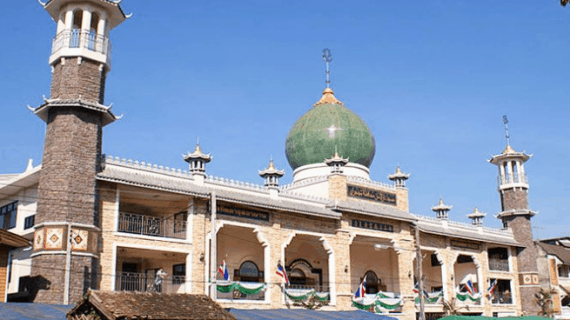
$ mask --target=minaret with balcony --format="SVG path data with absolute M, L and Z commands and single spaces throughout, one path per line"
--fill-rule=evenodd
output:
M 102 169 L 102 128 L 117 119 L 110 106 L 104 106 L 105 81 L 111 66 L 109 32 L 127 18 L 120 6 L 120 1 L 98 0 L 51 0 L 44 3 L 38 1 L 57 24 L 56 34 L 52 42 L 52 50 L 49 60 L 52 72 L 51 95 L 37 108 L 29 108 L 47 124 L 40 177 L 32 259 L 32 277 L 37 280 L 35 302 L 68 304 L 79 300 L 89 288 L 98 289 L 100 271 L 99 252 L 100 226 L 99 187 L 95 176 Z
M 494 156 L 488 161 L 498 167 L 498 189 L 500 197 L 501 207 L 501 212 L 497 214 L 497 218 L 501 219 L 504 227 L 511 229 L 515 240 L 521 245 L 521 249 L 517 250 L 517 258 L 521 296 L 521 301 L 533 301 L 537 288 L 540 284 L 538 275 L 537 260 L 537 251 L 534 245 L 532 230 L 531 219 L 536 213 L 529 209 L 528 198 L 528 192 L 529 186 L 524 167 L 524 163 L 533 156 L 524 152 L 517 152 L 511 147 L 507 130 L 507 143 L 506 147 L 502 153 Z M 522 307 L 525 314 L 536 314 L 539 308 L 533 303 L 524 303 Z

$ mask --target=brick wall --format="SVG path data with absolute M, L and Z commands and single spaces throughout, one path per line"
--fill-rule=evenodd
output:
M 0 245 L 0 302 L 6 302 L 5 297 L 6 291 L 5 293 L 7 278 L 7 269 L 8 255 L 8 251 L 10 248 L 6 246 Z
M 509 189 L 503 190 L 502 199 L 502 203 L 503 211 L 514 209 L 528 209 L 528 194 L 527 190 L 519 189 Z
M 104 100 L 106 73 L 105 68 L 100 68 L 101 63 L 86 59 L 74 58 L 64 59 L 65 63 L 59 63 L 55 66 L 52 74 L 51 95 L 51 99 L 82 99 L 97 102 L 102 104 Z

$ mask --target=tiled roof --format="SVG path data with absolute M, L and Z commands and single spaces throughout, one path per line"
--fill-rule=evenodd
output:
M 420 216 L 416 216 L 418 219 L 417 224 L 422 232 L 440 235 L 462 239 L 472 240 L 484 242 L 523 247 L 523 245 L 519 244 L 514 238 L 512 234 L 509 230 L 491 229 L 492 228 L 479 227 L 458 222 L 448 221 L 446 225 L 440 221 L 430 220 Z
M 142 319 L 179 320 L 210 319 L 222 319 L 235 320 L 236 318 L 205 295 L 181 294 L 174 294 L 143 292 L 90 291 L 86 294 L 86 298 L 71 310 L 68 315 L 80 314 L 90 309 L 85 306 L 92 306 L 99 310 L 101 314 L 106 315 L 108 319 L 123 319 L 127 320 Z
M 417 219 L 410 214 L 406 212 L 390 206 L 377 204 L 369 201 L 337 201 L 331 208 L 335 210 L 342 211 L 359 213 L 367 215 L 375 216 L 379 217 L 390 218 L 397 220 L 411 221 L 415 221 Z
M 548 254 L 557 256 L 564 264 L 569 265 L 570 265 L 570 249 L 566 248 L 562 246 L 549 244 L 542 242 L 537 242 L 538 245 Z
M 171 170 L 154 168 L 154 166 L 146 167 L 139 165 L 129 165 L 127 162 L 123 163 L 111 162 L 108 160 L 104 170 L 96 176 L 100 180 L 126 184 L 154 189 L 193 195 L 206 198 L 210 195 L 212 191 L 216 191 L 217 197 L 222 200 L 254 206 L 304 214 L 313 215 L 336 219 L 340 218 L 341 214 L 330 209 L 326 208 L 324 204 L 308 200 L 279 198 L 275 199 L 271 198 L 267 190 L 256 190 L 254 195 L 248 188 L 244 188 L 218 185 L 211 183 L 207 186 L 199 186 L 195 184 L 193 178 L 187 173 Z

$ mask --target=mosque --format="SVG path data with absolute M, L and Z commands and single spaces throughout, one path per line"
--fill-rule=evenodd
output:
M 536 291 L 547 281 L 537 264 L 538 252 L 532 239 L 531 218 L 537 213 L 529 209 L 527 197 L 529 186 L 523 164 L 532 157 L 509 146 L 487 161 L 498 168 L 498 188 L 501 204 L 499 215 L 504 228 L 494 229 L 483 226 L 484 213 L 475 210 L 470 216 L 472 225 L 448 220 L 449 207 L 441 198 L 430 217 L 409 213 L 407 180 L 410 176 L 397 168 L 389 176 L 390 184 L 370 180 L 370 166 L 375 156 L 375 139 L 367 123 L 336 98 L 333 90 L 327 86 L 316 103 L 307 100 L 307 112 L 294 123 L 286 139 L 286 156 L 294 172 L 291 184 L 279 184 L 284 173 L 271 162 L 259 173 L 265 184 L 257 185 L 209 175 L 205 167 L 214 159 L 198 145 L 183 157 L 189 168 L 184 170 L 103 154 L 102 141 L 104 127 L 119 119 L 104 101 L 106 77 L 111 67 L 109 32 L 130 17 L 123 12 L 119 0 L 50 0 L 41 4 L 58 25 L 49 62 L 52 69 L 51 96 L 31 111 L 47 124 L 42 165 L 29 165 L 24 173 L 0 175 L 0 218 L 4 228 L 32 240 L 32 247 L 11 250 L 7 285 L 9 301 L 29 301 L 67 305 L 79 300 L 89 288 L 111 291 L 142 291 L 208 294 L 224 307 L 255 309 L 296 308 L 303 304 L 319 304 L 323 310 L 362 309 L 410 320 L 423 314 L 433 320 L 452 310 L 469 315 L 498 316 L 536 314 L 539 307 L 533 302 Z M 557 295 L 559 309 L 562 296 Z

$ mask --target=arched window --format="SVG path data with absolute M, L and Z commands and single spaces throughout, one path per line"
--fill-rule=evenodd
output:
M 366 284 L 365 286 L 367 295 L 368 294 L 375 294 L 379 292 L 379 289 L 381 285 L 381 279 L 378 278 L 375 272 L 374 272 L 370 270 L 365 273 L 363 280 L 365 276 L 366 280 Z
M 302 286 L 306 285 L 307 280 L 305 274 L 302 270 L 298 268 L 295 268 L 290 271 L 289 279 L 291 284 L 294 285 L 298 285 Z
M 82 26 L 83 12 L 82 10 L 78 9 L 73 12 L 73 20 L 71 28 L 70 40 L 70 44 L 69 47 L 72 48 L 78 48 L 80 45 L 80 31 Z
M 258 282 L 259 276 L 259 270 L 257 266 L 254 262 L 248 260 L 242 263 L 239 270 L 240 280 L 243 281 Z

